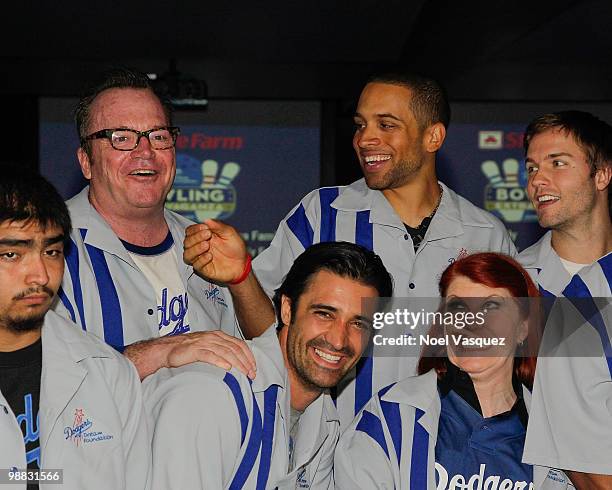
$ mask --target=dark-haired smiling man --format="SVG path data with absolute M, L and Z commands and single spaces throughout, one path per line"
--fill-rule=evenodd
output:
M 339 418 L 328 390 L 336 386 L 357 362 L 368 343 L 371 331 L 371 312 L 363 310 L 362 299 L 392 296 L 392 280 L 379 257 L 358 245 L 342 242 L 315 244 L 297 258 L 274 297 L 278 320 L 264 334 L 249 343 L 257 360 L 258 373 L 253 381 L 234 370 L 228 373 L 202 362 L 172 369 L 162 369 L 144 381 L 143 388 L 154 425 L 153 446 L 154 490 L 227 488 L 288 490 L 297 488 L 326 489 L 333 488 L 332 468 L 334 452 L 340 431 Z

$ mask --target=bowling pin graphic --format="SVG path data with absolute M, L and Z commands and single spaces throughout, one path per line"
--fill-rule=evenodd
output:
M 502 162 L 502 167 L 504 172 L 505 178 L 506 183 L 508 187 L 519 187 L 518 177 L 519 167 L 519 162 L 515 159 L 507 159 Z
M 202 178 L 203 178 L 201 187 L 206 187 L 214 185 L 217 176 L 218 168 L 218 163 L 214 160 L 205 160 L 202 164 Z
M 240 166 L 236 163 L 232 162 L 226 162 L 223 167 L 217 183 L 220 187 L 226 188 L 229 186 L 238 174 L 240 170 Z
M 498 187 L 503 186 L 504 182 L 501 176 L 499 167 L 496 162 L 491 160 L 487 160 L 481 164 L 481 169 L 482 171 L 488 179 L 492 187 Z

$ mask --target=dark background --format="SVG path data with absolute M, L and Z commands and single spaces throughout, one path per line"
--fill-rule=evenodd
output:
M 64 0 L 60 2 L 20 2 L 3 5 L 3 28 L 0 34 L 2 57 L 0 92 L 3 109 L 0 130 L 4 136 L 0 161 L 36 167 L 38 160 L 38 96 L 77 96 L 88 75 L 110 64 L 120 63 L 163 75 L 173 59 L 180 74 L 207 82 L 211 104 L 216 99 L 322 100 L 322 183 L 347 183 L 360 175 L 350 145 L 353 104 L 366 76 L 374 70 L 399 68 L 434 75 L 447 87 L 452 102 L 506 103 L 510 111 L 514 102 L 545 102 L 561 109 L 569 102 L 596 104 L 612 100 L 611 28 L 612 1 L 530 0 L 461 1 L 441 0 L 355 0 L 348 2 L 312 1 L 220 2 L 205 1 L 91 2 Z

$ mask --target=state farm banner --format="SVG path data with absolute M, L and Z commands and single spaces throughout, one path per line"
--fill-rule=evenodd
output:
M 459 123 L 450 125 L 444 146 L 440 153 L 437 167 L 440 179 L 457 192 L 478 206 L 494 214 L 504 222 L 518 249 L 522 250 L 536 241 L 545 232 L 538 225 L 535 211 L 529 200 L 525 189 L 527 177 L 524 165 L 523 140 L 524 125 L 512 124 L 471 124 Z

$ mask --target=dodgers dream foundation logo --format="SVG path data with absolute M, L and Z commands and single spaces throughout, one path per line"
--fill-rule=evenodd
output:
M 225 219 L 231 216 L 235 211 L 237 203 L 237 195 L 236 190 L 232 183 L 240 171 L 240 166 L 234 162 L 227 162 L 221 166 L 217 161 L 209 159 L 202 162 L 186 154 L 177 153 L 177 171 L 174 185 L 167 196 L 166 203 L 167 208 L 197 222 L 201 222 L 207 219 Z
M 75 444 L 76 447 L 86 444 L 113 439 L 113 436 L 100 431 L 93 430 L 94 423 L 90 418 L 86 416 L 84 408 L 76 408 L 72 425 L 64 427 L 64 432 L 65 440 L 70 441 Z

